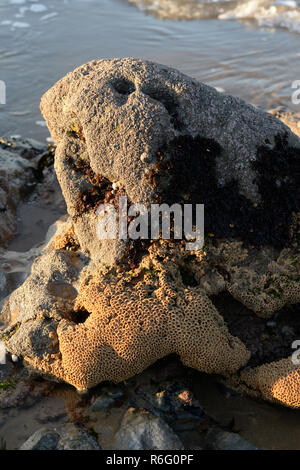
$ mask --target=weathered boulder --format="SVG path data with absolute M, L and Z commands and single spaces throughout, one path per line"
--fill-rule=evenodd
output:
M 160 201 L 166 203 L 205 203 L 207 231 L 221 237 L 237 236 L 254 244 L 272 244 L 282 247 L 295 233 L 294 213 L 300 211 L 296 167 L 299 163 L 300 140 L 279 120 L 237 98 L 219 93 L 214 89 L 163 65 L 130 58 L 94 61 L 80 67 L 62 79 L 42 97 L 41 109 L 53 138 L 57 145 L 55 167 L 67 205 L 69 214 L 74 220 L 74 229 L 82 250 L 87 250 L 95 261 L 112 265 L 125 253 L 129 246 L 124 241 L 98 240 L 96 234 L 97 218 L 94 211 L 101 202 L 115 203 L 119 195 L 126 195 L 130 202 L 148 204 Z
M 277 119 L 235 98 L 224 95 L 167 67 L 135 59 L 116 59 L 86 64 L 61 80 L 43 97 L 41 108 L 57 146 L 55 166 L 71 220 L 62 223 L 32 268 L 31 276 L 12 294 L 4 306 L 2 318 L 8 325 L 3 338 L 10 353 L 23 356 L 26 365 L 55 380 L 65 380 L 82 392 L 103 381 L 120 382 L 140 372 L 161 357 L 175 352 L 184 364 L 205 372 L 229 376 L 234 387 L 242 386 L 269 400 L 300 408 L 299 387 L 299 367 L 291 364 L 290 337 L 283 338 L 281 327 L 293 327 L 296 340 L 300 327 L 298 313 L 292 320 L 283 312 L 286 324 L 278 322 L 274 335 L 268 335 L 268 320 L 287 306 L 300 303 L 299 275 L 300 267 L 297 239 L 300 207 L 298 186 L 300 139 Z M 174 240 L 144 241 L 99 240 L 96 235 L 97 209 L 102 202 L 118 205 L 118 195 L 126 195 L 131 203 L 205 203 L 207 241 L 204 249 L 194 252 L 185 250 L 185 244 Z M 270 363 L 265 375 L 267 388 L 244 370 Z M 231 304 L 238 303 L 238 319 Z M 278 369 L 278 364 L 283 358 L 286 362 Z

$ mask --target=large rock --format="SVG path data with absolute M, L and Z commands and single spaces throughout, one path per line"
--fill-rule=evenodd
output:
M 238 236 L 255 244 L 267 243 L 283 246 L 292 235 L 294 224 L 293 213 L 300 210 L 296 167 L 299 163 L 300 140 L 279 120 L 237 98 L 219 93 L 214 89 L 165 66 L 131 58 L 94 61 L 80 67 L 62 79 L 42 97 L 41 109 L 57 147 L 55 166 L 70 215 L 74 220 L 74 229 L 82 249 L 88 251 L 94 260 L 109 265 L 114 264 L 126 251 L 127 243 L 111 240 L 101 241 L 96 238 L 97 218 L 94 211 L 101 202 L 115 203 L 118 195 L 126 195 L 131 203 L 180 202 L 205 204 L 207 231 L 219 236 Z
M 81 392 L 103 381 L 120 382 L 138 373 L 163 356 L 174 353 L 180 356 L 183 363 L 204 372 L 230 376 L 234 387 L 289 406 L 299 407 L 299 367 L 291 365 L 291 340 L 282 334 L 282 327 L 292 327 L 297 340 L 300 333 L 299 315 L 278 324 L 271 336 L 266 320 L 288 305 L 300 303 L 299 281 L 300 261 L 297 249 L 297 218 L 299 214 L 299 191 L 298 187 L 300 140 L 279 120 L 235 98 L 224 95 L 167 67 L 135 59 L 115 59 L 88 63 L 58 82 L 42 99 L 42 110 L 57 146 L 55 166 L 67 205 L 70 220 L 61 224 L 33 266 L 30 277 L 10 297 L 3 308 L 2 319 L 8 324 L 3 338 L 10 353 L 23 356 L 25 364 L 44 375 L 71 383 Z M 185 250 L 184 244 L 168 240 L 147 243 L 115 240 L 99 241 L 96 235 L 97 207 L 105 201 L 118 206 L 118 195 L 126 195 L 130 202 L 205 203 L 206 249 L 195 252 Z M 263 373 L 252 368 L 270 363 Z

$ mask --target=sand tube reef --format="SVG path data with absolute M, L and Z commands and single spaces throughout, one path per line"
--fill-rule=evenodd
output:
M 42 97 L 41 109 L 56 146 L 55 168 L 67 207 L 69 220 L 57 223 L 57 231 L 34 263 L 29 278 L 6 300 L 1 317 L 7 327 L 3 337 L 10 353 L 23 357 L 28 368 L 54 380 L 69 382 L 83 392 L 103 381 L 120 382 L 140 372 L 160 358 L 175 352 L 187 366 L 207 373 L 216 374 L 231 387 L 249 395 L 295 408 L 300 408 L 300 366 L 293 361 L 292 343 L 300 337 L 299 171 L 300 139 L 280 120 L 233 97 L 223 94 L 166 66 L 136 59 L 115 59 L 90 62 L 68 74 Z M 187 251 L 183 240 L 99 240 L 96 235 L 97 209 L 102 202 L 118 205 L 118 196 L 125 196 L 132 203 L 205 204 L 205 245 L 200 251 Z

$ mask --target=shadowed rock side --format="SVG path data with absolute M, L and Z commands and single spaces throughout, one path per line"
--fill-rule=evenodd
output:
M 296 408 L 300 406 L 300 385 L 299 366 L 293 367 L 287 341 L 297 339 L 300 266 L 298 243 L 299 229 L 299 168 L 300 140 L 279 120 L 235 98 L 224 95 L 168 67 L 133 59 L 116 59 L 89 63 L 66 76 L 43 96 L 41 108 L 56 144 L 55 166 L 71 220 L 63 224 L 34 264 L 30 277 L 6 302 L 3 312 L 8 326 L 4 336 L 8 351 L 24 357 L 25 365 L 55 380 L 65 380 L 82 392 L 105 380 L 118 382 L 134 375 L 165 355 L 176 353 L 186 365 L 202 371 L 226 376 L 234 388 Z M 206 239 L 204 248 L 197 252 L 186 251 L 184 241 L 160 240 L 128 241 L 100 240 L 96 237 L 97 209 L 101 203 L 111 203 L 117 208 L 119 195 L 128 197 L 129 203 L 205 203 Z M 279 313 L 283 319 L 279 327 L 269 331 L 267 322 Z M 284 313 L 293 303 L 295 307 L 295 323 L 289 313 Z M 283 337 L 283 327 L 290 328 L 288 339 Z

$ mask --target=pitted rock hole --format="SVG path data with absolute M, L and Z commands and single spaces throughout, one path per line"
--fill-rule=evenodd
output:
M 78 158 L 75 160 L 69 156 L 68 161 L 68 165 L 74 170 L 82 174 L 86 178 L 83 183 L 83 188 L 79 195 L 76 207 L 76 211 L 78 216 L 91 210 L 95 210 L 100 204 L 109 202 L 113 195 L 112 190 L 112 183 L 106 178 L 101 175 L 95 174 L 91 168 L 89 161 Z M 84 188 L 87 180 L 91 187 L 88 188 Z
M 125 78 L 120 77 L 116 79 L 111 82 L 112 87 L 121 95 L 127 96 L 134 92 L 136 88 L 133 82 Z
M 75 310 L 71 312 L 71 319 L 73 322 L 77 324 L 84 323 L 90 315 L 90 314 L 86 309 L 82 308 L 81 309 Z
M 199 284 L 198 283 L 192 270 L 188 265 L 188 264 L 184 265 L 179 266 L 179 269 L 182 281 L 185 286 L 190 287 L 195 287 Z
M 170 90 L 158 90 L 145 88 L 142 90 L 145 95 L 147 95 L 154 100 L 160 102 L 164 106 L 171 118 L 171 122 L 175 129 L 180 130 L 184 127 L 179 117 L 178 110 L 179 105 L 175 96 L 173 96 Z

